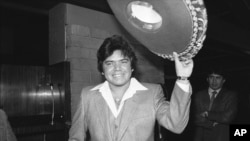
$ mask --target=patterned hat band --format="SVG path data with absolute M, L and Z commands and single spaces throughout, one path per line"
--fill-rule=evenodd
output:
M 118 20 L 125 29 L 143 45 L 151 51 L 161 57 L 165 59 L 174 60 L 172 53 L 176 51 L 179 55 L 181 60 L 185 60 L 194 57 L 199 51 L 202 47 L 206 36 L 207 24 L 207 14 L 206 9 L 204 5 L 203 0 L 139 0 L 107 0 L 113 12 Z

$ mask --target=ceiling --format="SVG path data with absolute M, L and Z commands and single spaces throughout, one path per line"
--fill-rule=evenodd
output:
M 250 32 L 250 2 L 247 0 L 204 0 L 208 15 L 208 25 L 207 36 L 203 47 L 194 59 L 201 67 L 211 64 L 222 65 L 229 68 L 230 71 L 235 71 L 250 70 L 250 38 L 249 34 Z M 21 57 L 13 62 L 19 60 L 28 54 L 36 54 L 32 52 L 40 52 L 41 55 L 34 55 L 35 59 L 25 59 L 22 61 L 35 60 L 38 62 L 46 61 L 40 64 L 47 64 L 48 59 L 48 49 L 43 47 L 42 49 L 35 48 L 32 46 L 48 46 L 48 41 L 47 37 L 48 31 L 48 11 L 60 2 L 64 2 L 88 8 L 111 14 L 113 14 L 106 0 L 24 0 L 0 0 L 1 12 L 1 19 L 5 19 L 3 23 L 1 21 L 2 27 L 10 27 L 15 24 L 15 28 L 19 27 L 21 29 L 16 29 L 19 33 L 14 33 L 20 35 L 24 34 L 30 38 L 32 38 L 35 30 L 36 34 L 34 38 L 28 41 L 29 43 L 19 40 L 26 40 L 22 38 L 17 40 L 24 45 L 21 46 L 17 50 L 14 44 L 12 50 L 16 50 L 16 54 L 25 53 L 18 57 Z M 7 53 L 12 52 L 5 47 L 0 50 Z M 2 56 L 8 56 L 2 53 Z M 1 37 L 5 37 L 2 34 Z M 34 40 L 33 44 L 31 40 Z M 30 45 L 30 47 L 26 47 Z
M 208 14 L 210 17 L 214 17 L 219 18 L 224 21 L 235 25 L 243 28 L 250 29 L 249 25 L 250 21 L 249 16 L 250 18 L 250 2 L 247 0 L 217 0 L 216 2 L 209 0 L 204 0 L 205 5 L 207 8 Z M 62 2 L 70 3 L 76 5 L 81 6 L 92 9 L 108 13 L 112 13 L 112 12 L 108 4 L 107 5 L 107 0 L 24 0 L 1 0 L 1 6 L 11 8 L 17 10 L 21 10 L 33 13 L 40 14 L 48 14 L 48 10 L 52 8 L 59 3 Z
M 247 0 L 217 0 L 216 2 L 209 0 L 204 0 L 205 5 L 207 8 L 208 14 L 210 17 L 214 17 L 219 18 L 224 21 L 235 25 L 243 28 L 250 29 L 249 25 L 250 21 L 249 16 L 250 18 L 250 2 Z M 62 2 L 70 3 L 76 5 L 81 6 L 92 9 L 108 13 L 112 13 L 112 12 L 108 4 L 107 5 L 107 0 L 24 0 L 1 0 L 1 6 L 11 8 L 17 10 L 21 10 L 33 13 L 40 14 L 48 14 L 48 10 L 52 8 L 59 3 Z

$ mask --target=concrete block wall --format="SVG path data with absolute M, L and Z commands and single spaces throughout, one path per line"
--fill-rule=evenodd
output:
M 50 43 L 49 41 L 50 49 L 50 64 L 57 63 L 61 61 L 70 61 L 70 72 L 71 102 L 71 110 L 72 116 L 76 109 L 80 95 L 81 89 L 86 86 L 93 85 L 103 82 L 104 79 L 97 69 L 97 64 L 96 53 L 99 47 L 102 43 L 105 38 L 115 34 L 123 35 L 128 39 L 134 47 L 138 58 L 138 69 L 136 76 L 140 81 L 156 83 L 164 83 L 163 63 L 162 59 L 153 54 L 142 45 L 137 42 L 126 32 L 116 20 L 114 16 L 104 13 L 69 4 L 63 3 L 55 7 L 50 11 Z M 64 34 L 59 36 L 58 33 Z
M 103 81 L 103 79 L 102 75 L 98 72 L 97 68 L 97 64 L 96 53 L 99 47 L 102 43 L 105 38 L 110 36 L 111 35 L 107 32 L 103 30 L 97 29 L 93 29 L 92 31 L 92 28 L 81 25 L 66 25 L 66 60 L 70 62 L 71 75 L 71 98 L 72 108 L 72 112 L 73 114 L 77 105 L 74 103 L 78 103 L 79 98 L 81 90 L 83 87 L 91 85 L 95 85 Z

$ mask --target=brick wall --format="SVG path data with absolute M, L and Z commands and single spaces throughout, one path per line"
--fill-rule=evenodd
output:
M 115 34 L 123 35 L 128 39 L 135 48 L 138 59 L 138 69 L 136 76 L 140 81 L 156 83 L 164 83 L 163 64 L 163 60 L 150 52 L 143 46 L 134 40 L 120 25 L 116 20 L 114 16 L 104 13 L 73 5 L 64 3 L 62 3 L 50 10 L 49 24 L 50 38 L 49 44 L 50 58 L 50 64 L 57 63 L 63 61 L 70 61 L 70 72 L 71 102 L 71 113 L 74 113 L 78 102 L 81 90 L 84 86 L 93 85 L 103 82 L 103 78 L 97 69 L 97 63 L 96 54 L 97 50 L 102 43 L 105 38 Z

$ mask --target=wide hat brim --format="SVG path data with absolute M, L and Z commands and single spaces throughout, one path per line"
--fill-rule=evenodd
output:
M 158 29 L 154 30 L 142 29 L 148 24 L 140 23 L 135 26 L 136 22 L 131 22 L 131 16 L 128 11 L 128 5 L 135 0 L 107 0 L 115 16 L 124 28 L 134 37 L 142 44 L 154 53 L 164 58 L 168 59 L 173 60 L 172 52 L 177 52 L 182 60 L 188 59 L 194 57 L 202 47 L 203 42 L 205 38 L 205 34 L 207 27 L 207 17 L 206 10 L 204 5 L 203 0 L 141 0 L 136 2 L 143 2 L 150 3 L 155 11 L 156 11 L 161 15 L 162 19 L 161 25 Z

